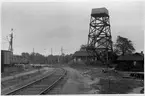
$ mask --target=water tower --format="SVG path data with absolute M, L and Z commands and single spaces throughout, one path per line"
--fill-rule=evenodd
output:
M 89 46 L 87 50 L 90 51 L 92 51 L 94 54 L 94 58 L 106 62 L 110 59 L 108 55 L 112 52 L 112 39 L 110 27 L 109 14 L 108 10 L 105 8 L 96 8 L 92 9 L 89 28 L 88 41 L 88 46 Z

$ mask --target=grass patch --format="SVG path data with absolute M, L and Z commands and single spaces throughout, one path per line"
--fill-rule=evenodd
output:
M 96 78 L 100 78 L 100 82 L 96 84 L 92 84 L 91 87 L 97 90 L 100 90 L 100 92 L 98 93 L 103 94 L 125 94 L 130 92 L 135 88 L 139 87 L 143 87 L 144 85 L 142 81 L 134 80 L 136 79 L 123 78 L 124 74 L 123 73 L 110 71 L 106 73 L 104 73 L 103 74 L 102 69 L 106 67 L 102 66 L 88 66 L 84 64 L 72 64 L 71 67 L 76 69 L 79 70 L 85 71 L 89 70 L 90 71 L 86 74 L 90 75 L 92 80 Z
M 7 76 L 12 76 L 16 74 L 21 73 L 27 71 L 21 66 L 5 66 L 4 69 L 4 71 L 1 75 L 2 79 L 3 78 Z M 30 66 L 26 69 L 31 70 L 36 69 Z
M 114 80 L 104 79 L 100 79 L 100 80 L 99 84 L 95 85 L 94 83 L 93 87 L 96 89 L 98 89 L 98 85 L 101 86 L 100 92 L 98 93 L 103 94 L 125 94 L 129 92 L 134 88 L 141 86 L 143 86 L 143 85 L 140 81 L 130 80 L 125 79 L 119 80 Z
M 44 72 L 44 70 L 40 72 L 38 70 L 37 72 L 25 75 L 15 78 L 1 82 L 2 86 L 1 87 L 2 89 L 10 86 L 20 84 L 24 82 L 26 80 L 30 80 L 28 79 L 33 78 L 37 76 L 38 75 L 42 75 L 40 74 Z
M 134 89 L 133 88 L 141 87 L 144 86 L 143 82 L 133 79 L 126 78 L 122 78 L 123 75 L 120 73 L 116 73 L 112 71 L 110 72 L 104 73 L 102 72 L 102 68 L 97 68 L 95 69 L 91 69 L 91 70 L 88 74 L 93 78 L 100 78 L 100 80 L 99 84 L 93 84 L 92 86 L 93 88 L 98 90 L 98 89 L 100 90 L 100 94 L 125 94 L 130 92 Z

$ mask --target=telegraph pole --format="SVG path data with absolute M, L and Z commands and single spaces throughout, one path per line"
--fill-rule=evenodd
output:
M 64 64 L 64 50 L 62 46 L 61 48 L 61 53 L 62 61 Z
M 53 55 L 53 49 L 51 47 L 51 55 Z
M 51 47 L 51 55 L 54 55 L 53 54 L 53 49 Z M 52 63 L 53 63 L 51 60 L 51 66 L 52 68 Z M 52 56 L 52 57 L 53 57 L 54 56 Z
M 35 62 L 34 53 L 34 47 L 33 50 L 33 63 L 35 63 L 34 60 Z
M 47 56 L 47 55 L 48 54 L 44 55 L 46 59 L 45 62 L 48 63 Z M 45 51 L 47 54 L 47 49 L 44 49 L 44 53 Z
M 34 53 L 34 47 L 33 49 L 33 55 Z
M 61 54 L 63 57 L 63 47 L 61 47 Z

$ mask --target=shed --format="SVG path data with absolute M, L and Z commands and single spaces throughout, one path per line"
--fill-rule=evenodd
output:
M 118 63 L 118 66 L 116 67 L 123 69 L 131 71 L 144 71 L 144 55 L 140 53 L 133 53 L 135 54 L 130 54 L 122 56 L 121 56 L 117 59 Z
M 79 50 L 81 51 L 76 51 L 73 56 L 75 60 L 87 60 L 88 58 L 92 58 L 93 56 L 94 55 L 90 52 L 83 50 Z
M 121 56 L 116 60 L 121 61 L 143 61 L 144 60 L 144 56 L 143 55 L 139 53 L 134 53 L 136 54 L 131 54 L 123 56 Z

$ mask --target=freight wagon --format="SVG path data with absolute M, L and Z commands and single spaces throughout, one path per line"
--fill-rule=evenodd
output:
M 13 55 L 11 51 L 5 50 L 1 50 L 1 72 L 5 71 L 4 70 L 4 66 L 6 65 L 10 65 L 11 63 L 12 55 Z
M 12 61 L 12 64 L 28 64 L 29 62 L 27 59 L 19 55 L 13 55 L 12 59 L 11 63 Z
M 1 50 L 1 72 L 4 72 L 4 67 L 13 65 L 14 64 L 28 64 L 29 63 L 28 59 L 25 59 L 27 58 L 20 56 L 22 55 L 12 55 L 14 54 L 10 51 L 6 50 Z

